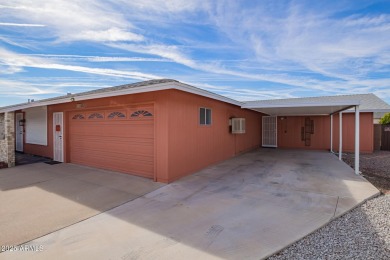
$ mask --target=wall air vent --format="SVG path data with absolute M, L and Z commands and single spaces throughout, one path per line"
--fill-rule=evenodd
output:
M 232 134 L 244 134 L 245 132 L 245 118 L 232 118 L 231 121 L 232 130 Z

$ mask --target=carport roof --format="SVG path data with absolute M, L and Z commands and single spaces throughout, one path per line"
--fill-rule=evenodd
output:
M 325 96 L 321 97 L 296 98 L 286 99 L 251 101 L 246 102 L 242 107 L 258 111 L 270 115 L 286 116 L 299 115 L 329 115 L 336 112 L 342 111 L 349 112 L 353 112 L 353 107 L 359 104 L 361 112 L 390 112 L 390 106 L 385 102 L 373 94 L 357 94 L 355 95 Z

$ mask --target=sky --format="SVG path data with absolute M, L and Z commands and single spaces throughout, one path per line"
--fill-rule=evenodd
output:
M 297 1 L 271 0 L 251 1 L 217 0 L 72 0 L 0 0 L 0 106 L 25 102 L 29 99 L 37 100 L 72 93 L 160 78 L 170 78 L 241 101 L 346 94 L 373 93 L 390 103 L 390 1 L 361 0 Z

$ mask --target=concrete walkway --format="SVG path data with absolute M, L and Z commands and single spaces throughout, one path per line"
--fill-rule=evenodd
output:
M 206 169 L 176 182 L 158 189 L 123 205 L 76 224 L 30 242 L 27 246 L 43 246 L 43 252 L 8 252 L 0 254 L 0 259 L 75 259 L 218 259 L 259 259 L 268 256 L 310 233 L 369 198 L 378 194 L 378 190 L 360 176 L 356 176 L 351 168 L 338 160 L 334 155 L 324 152 L 288 150 L 261 149 L 257 151 L 245 154 Z
M 87 167 L 70 164 L 62 164 L 50 165 L 43 163 L 35 163 L 0 170 L 0 245 L 17 245 L 47 234 L 103 212 L 141 196 L 164 185 L 148 179 Z

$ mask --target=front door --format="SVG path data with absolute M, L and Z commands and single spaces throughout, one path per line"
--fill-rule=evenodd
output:
M 277 147 L 277 116 L 263 116 L 262 119 L 262 146 L 265 147 Z
M 64 161 L 63 142 L 63 135 L 64 131 L 63 126 L 63 112 L 57 112 L 53 113 L 53 125 L 54 147 L 54 151 L 53 160 L 56 161 L 62 162 Z
M 15 150 L 21 152 L 23 152 L 23 139 L 24 135 L 23 117 L 23 113 L 16 113 L 15 118 L 16 122 L 15 123 L 16 127 L 15 128 L 15 141 L 16 145 Z

